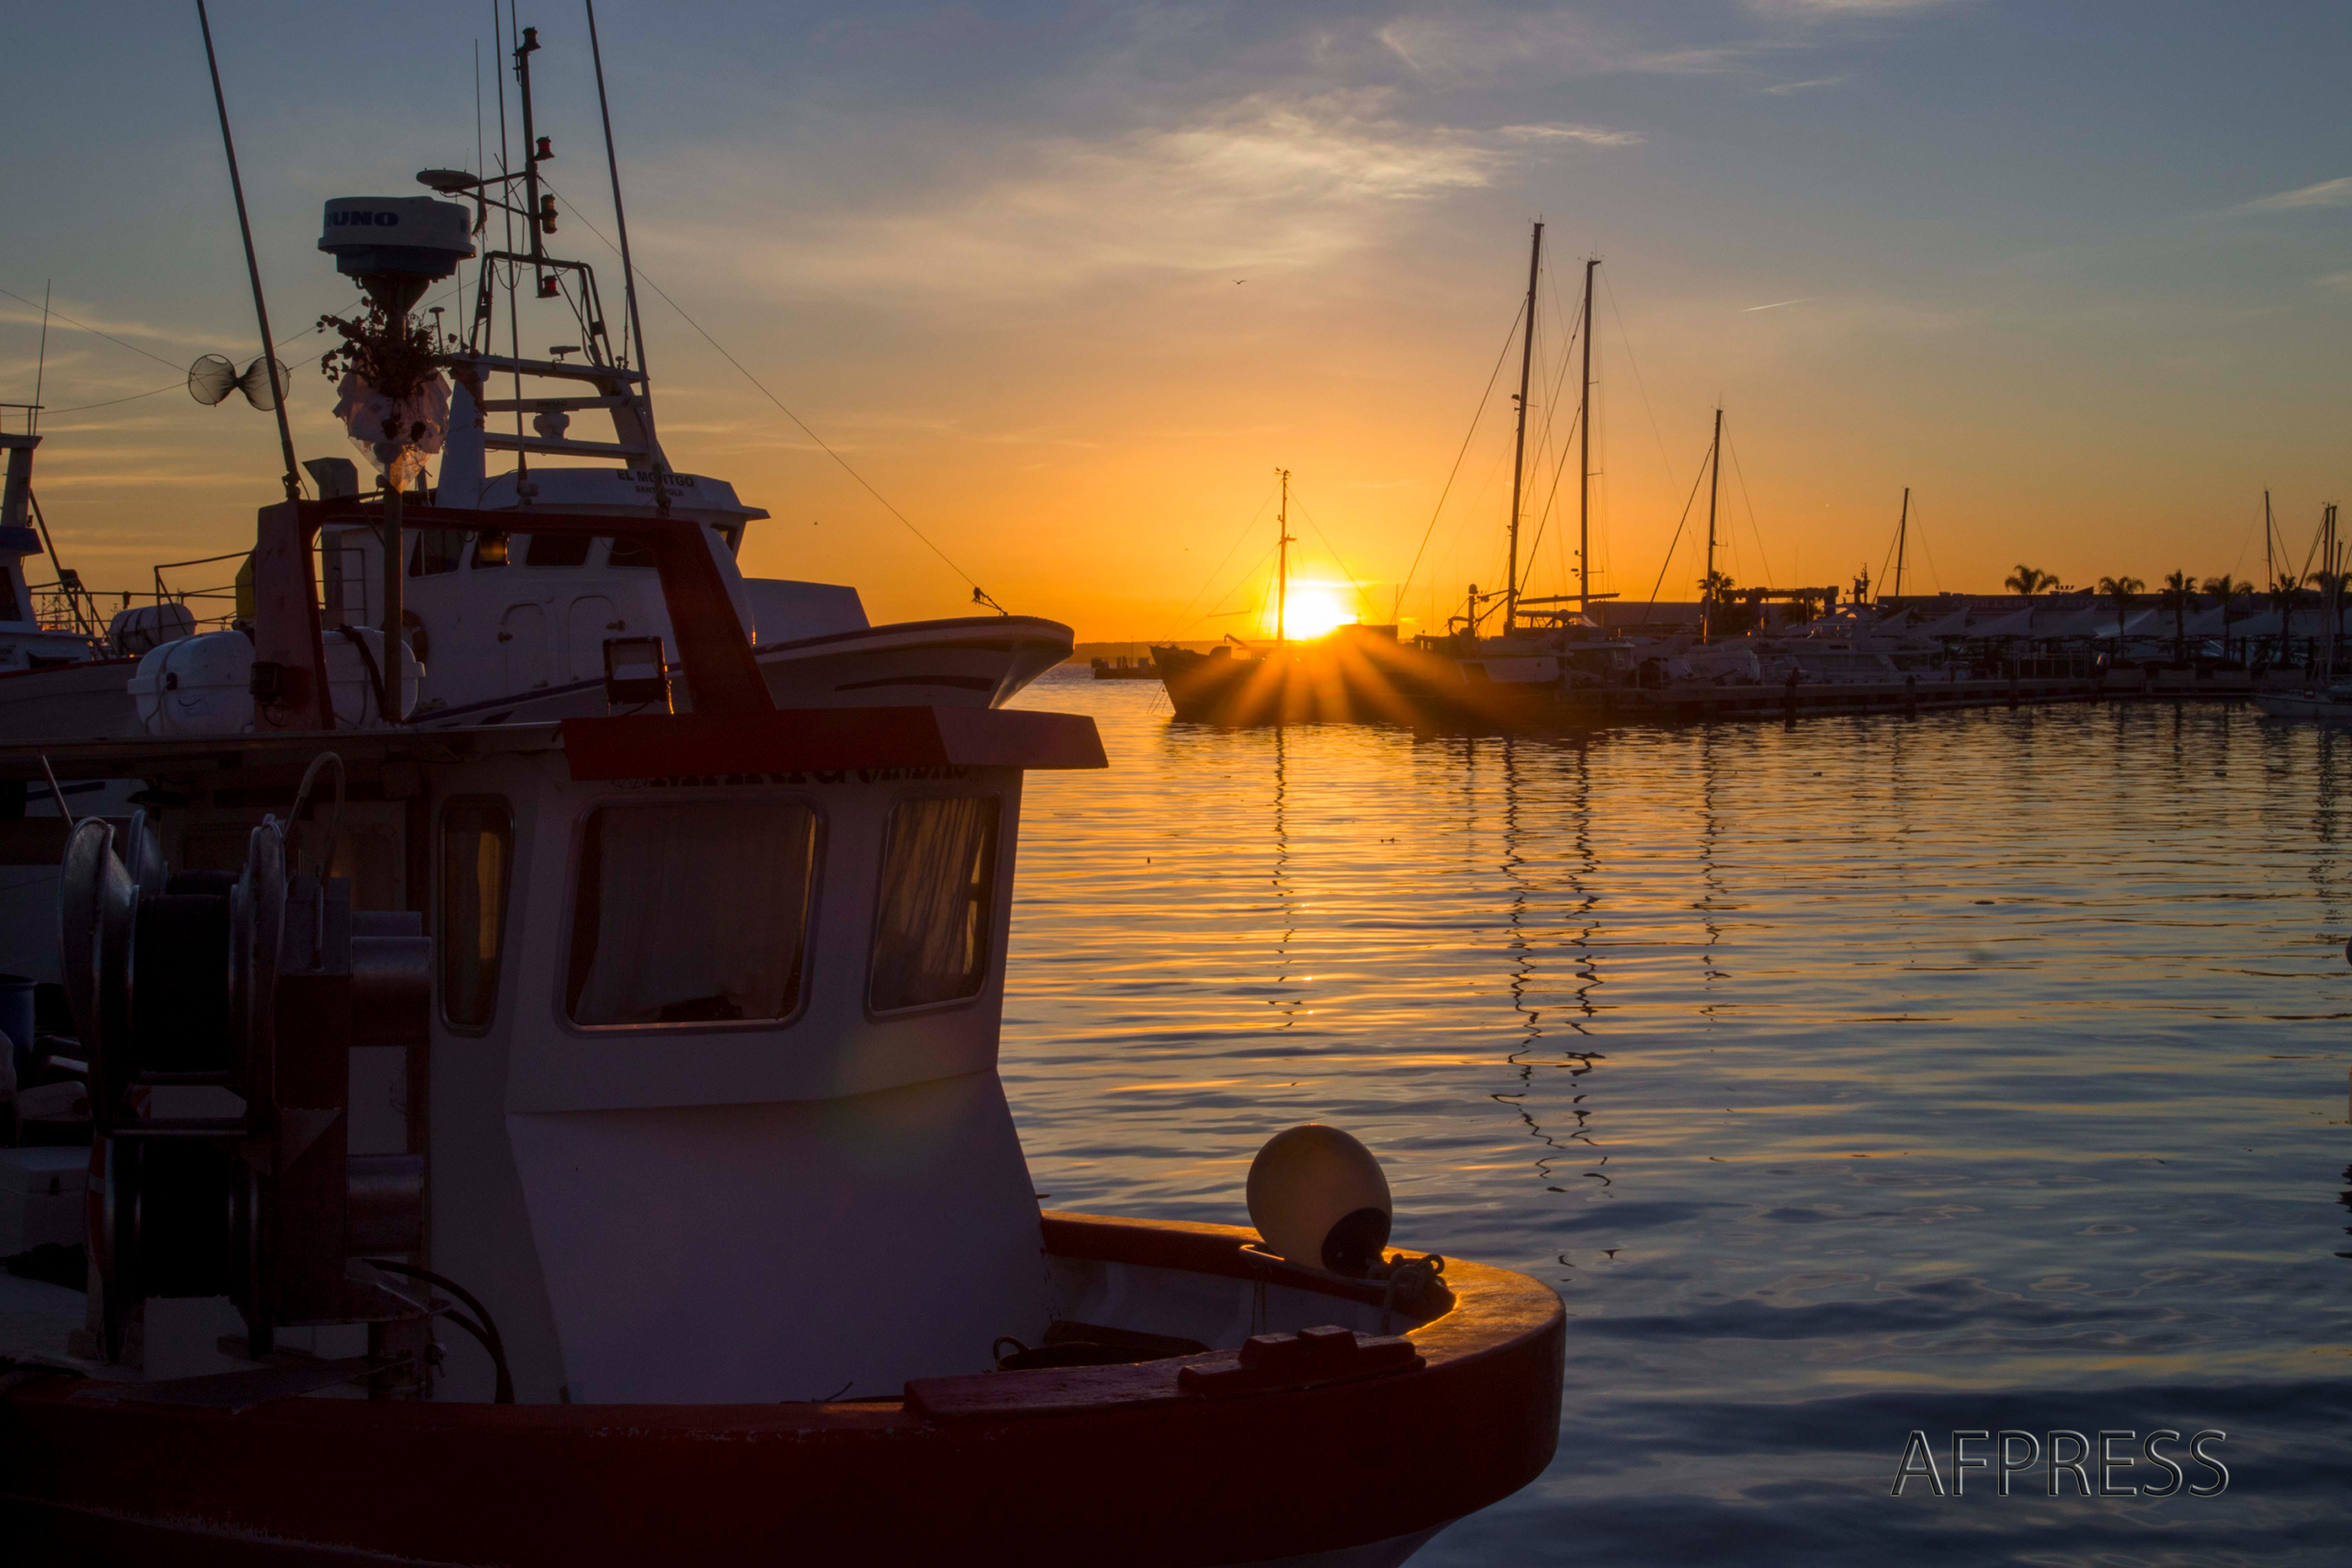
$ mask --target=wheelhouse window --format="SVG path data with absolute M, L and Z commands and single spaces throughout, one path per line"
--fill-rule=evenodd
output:
M 452 1027 L 486 1028 L 494 1015 L 503 959 L 503 932 L 511 884 L 514 837 L 512 811 L 505 800 L 492 795 L 454 798 L 443 808 L 441 841 L 441 896 L 437 932 L 441 953 L 441 984 L 444 1017 Z
M 459 569 L 468 539 L 467 532 L 458 529 L 428 528 L 415 530 L 407 568 L 408 576 L 418 577 L 455 572 Z
M 991 960 L 993 897 L 1001 807 L 994 797 L 921 798 L 901 802 L 892 810 L 885 853 L 877 925 L 869 981 L 869 1008 L 877 1013 L 962 999 L 978 994 Z
M 510 538 L 504 531 L 487 528 L 476 536 L 471 563 L 475 570 L 507 567 L 510 557 Z
M 535 534 L 528 536 L 526 547 L 525 564 L 533 567 L 578 567 L 586 563 L 594 536 L 582 535 Z
M 595 1026 L 774 1020 L 792 1015 L 800 1000 L 817 836 L 815 813 L 793 803 L 720 801 L 605 807 L 593 811 L 582 831 L 565 1004 L 574 1023 Z

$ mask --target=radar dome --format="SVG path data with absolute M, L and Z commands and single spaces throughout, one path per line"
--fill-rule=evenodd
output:
M 332 198 L 325 204 L 322 232 L 317 248 L 334 256 L 339 272 L 358 278 L 373 297 L 407 295 L 398 307 L 404 310 L 431 282 L 453 276 L 459 262 L 476 254 L 470 235 L 471 211 L 462 205 L 424 197 Z

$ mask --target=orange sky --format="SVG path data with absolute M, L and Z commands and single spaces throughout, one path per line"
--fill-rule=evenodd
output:
M 1552 397 L 1584 253 L 1604 256 L 1597 357 L 1595 586 L 1638 599 L 1657 581 L 1720 398 L 1730 434 L 1720 525 L 1737 581 L 1842 585 L 1885 557 L 1903 486 L 1915 488 L 1911 586 L 1989 591 L 2020 560 L 2086 586 L 2105 572 L 2263 574 L 2262 488 L 2298 553 L 2343 476 L 2347 158 L 2315 72 L 2346 23 L 2324 6 L 2227 20 L 2190 6 L 2138 7 L 2130 37 L 2025 5 L 1798 0 L 1649 7 L 1306 7 L 1283 17 L 1114 7 L 1088 21 L 888 8 L 855 24 L 791 12 L 606 7 L 606 54 L 633 62 L 613 95 L 639 263 L 996 600 L 1099 638 L 1250 634 L 1262 598 L 1276 466 L 1294 471 L 1299 575 L 1344 587 L 1384 620 L 1426 529 L 1430 542 L 1402 609 L 1429 621 L 1470 581 L 1498 583 L 1508 489 L 1508 385 L 1499 385 L 1434 529 L 1430 518 L 1523 288 L 1528 221 L 1544 216 L 1553 256 L 1534 423 L 1570 418 L 1574 385 Z M 62 412 L 158 389 L 199 352 L 252 356 L 251 314 L 193 30 L 165 11 L 128 44 L 93 18 L 48 17 L 0 72 L 33 126 L 0 255 L 0 287 L 33 299 L 51 277 L 62 307 L 129 346 L 52 326 L 39 490 L 66 559 L 99 586 L 144 587 L 151 562 L 238 547 L 275 482 L 270 423 L 238 401 L 202 410 L 176 392 Z M 254 4 L 216 16 L 279 336 L 353 297 L 311 244 L 325 196 L 409 193 L 414 167 L 473 162 L 471 7 L 448 7 L 435 36 L 461 40 L 398 91 L 339 71 L 359 41 Z M 669 457 L 774 512 L 745 547 L 752 571 L 856 583 L 876 620 L 960 613 L 970 589 L 650 294 L 650 341 Z M 565 242 L 619 278 L 585 224 L 611 232 L 582 37 L 570 9 L 542 17 L 541 129 L 557 131 Z M 39 312 L 0 297 L 0 397 L 29 396 Z M 293 348 L 303 455 L 347 454 L 308 355 Z M 1566 585 L 1559 519 L 1535 549 L 1534 592 Z M 1699 570 L 1688 529 L 1663 592 L 1687 595 Z

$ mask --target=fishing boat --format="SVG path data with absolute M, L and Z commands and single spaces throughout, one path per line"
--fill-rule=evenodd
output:
M 350 457 L 311 458 L 299 476 L 318 498 L 346 502 L 320 537 L 322 612 L 339 719 L 376 707 L 421 728 L 552 721 L 603 712 L 608 646 L 677 647 L 650 560 L 608 536 L 508 536 L 508 511 L 673 518 L 701 526 L 764 682 L 780 706 L 1001 706 L 1072 653 L 1070 627 L 1041 617 L 997 613 L 871 626 L 854 586 L 746 575 L 738 559 L 750 529 L 767 516 L 724 479 L 674 469 L 660 436 L 633 272 L 625 279 L 620 311 L 607 311 L 595 268 L 550 248 L 558 220 L 541 178 L 554 144 L 538 131 L 528 73 L 534 33 L 518 74 L 526 155 L 514 175 L 426 169 L 417 178 L 432 196 L 339 197 L 325 206 L 318 246 L 345 276 L 380 280 L 342 337 L 368 355 L 335 352 L 336 409 L 371 479 Z M 229 615 L 200 622 L 192 603 L 158 587 L 150 604 L 126 604 L 99 631 L 89 594 L 59 574 L 74 625 L 39 623 L 22 562 L 46 542 L 31 480 L 37 434 L 0 434 L 8 473 L 0 521 L 0 591 L 16 594 L 20 621 L 0 601 L 0 740 L 122 739 L 250 725 L 248 639 L 210 635 L 251 622 L 251 586 L 236 588 Z M 0 894 L 0 933 L 53 926 L 53 854 L 39 871 L 0 847 L 22 870 Z M 413 312 L 424 290 L 457 278 L 474 261 L 467 329 L 447 335 Z M 289 473 L 295 470 L 277 362 L 265 356 L 244 374 L 256 406 L 277 414 Z M 438 507 L 443 525 L 401 529 L 403 546 L 388 557 L 384 541 L 401 514 Z M 56 957 L 39 945 L 16 959 L 37 980 L 56 980 Z M 123 815 L 125 792 L 95 785 L 93 806 Z M 525 332 L 568 338 L 537 355 L 521 350 Z M 605 439 L 588 439 L 574 418 L 604 420 Z M 508 243 L 488 248 L 503 221 Z
M 1446 659 L 1398 639 L 1396 625 L 1346 624 L 1313 640 L 1294 640 L 1287 633 L 1288 546 L 1297 540 L 1286 531 L 1291 472 L 1281 469 L 1273 587 L 1274 638 L 1268 647 L 1252 647 L 1236 637 L 1208 652 L 1170 645 L 1153 645 L 1150 654 L 1178 721 L 1231 728 L 1324 723 L 1375 723 L 1425 729 L 1480 729 L 1536 726 L 1562 716 L 1550 690 L 1559 672 L 1554 659 L 1540 680 L 1529 679 L 1519 665 L 1499 658 Z
M 2256 694 L 2256 701 L 2267 715 L 2279 718 L 2342 723 L 2352 722 L 2352 682 L 2338 682 L 2331 685 L 2312 690 L 2284 692 L 2266 692 Z
M 1026 773 L 1106 764 L 1091 719 L 975 705 L 780 705 L 706 519 L 647 510 L 503 508 L 509 548 L 605 547 L 643 562 L 666 633 L 607 638 L 595 712 L 536 722 L 413 724 L 338 663 L 316 563 L 322 538 L 373 527 L 393 562 L 422 538 L 484 531 L 478 508 L 288 498 L 258 513 L 244 694 L 130 739 L 0 740 L 0 780 L 60 793 L 83 781 L 138 786 L 129 817 L 81 816 L 63 831 L 60 987 L 13 1041 L 31 1079 L 78 1093 L 88 1145 L 0 1148 L 0 1236 L 48 1235 L 78 1210 L 87 1266 L 0 1279 L 0 1526 L 14 1560 L 619 1564 L 771 1555 L 798 1561 L 1388 1564 L 1539 1474 L 1556 1445 L 1566 1326 L 1557 1296 L 1527 1276 L 1391 1245 L 1388 1190 L 1370 1155 L 1327 1128 L 1272 1138 L 1250 1182 L 1255 1228 L 1041 1212 L 997 1067 L 1019 815 Z M 362 278 L 396 298 L 401 259 Z
M 540 188 L 541 166 L 556 156 L 522 96 L 527 157 L 518 176 L 427 169 L 418 180 L 439 196 L 340 198 L 327 208 L 319 245 L 348 276 L 381 276 L 385 259 L 429 254 L 439 263 L 421 282 L 445 282 L 460 260 L 478 260 L 466 330 L 450 337 L 412 322 L 370 369 L 411 365 L 416 373 L 390 391 L 345 375 L 335 408 L 377 478 L 364 491 L 353 459 L 326 457 L 302 465 L 316 496 L 359 502 L 320 543 L 331 654 L 356 678 L 369 665 L 415 664 L 402 717 L 422 727 L 548 720 L 600 711 L 604 644 L 618 633 L 673 640 L 648 563 L 607 538 L 508 540 L 499 514 L 511 510 L 680 517 L 707 529 L 734 608 L 773 694 L 785 705 L 1000 705 L 1072 653 L 1071 629 L 1047 619 L 1003 613 L 871 626 L 854 587 L 745 575 L 738 562 L 749 528 L 770 513 L 743 502 L 728 480 L 675 469 L 661 439 L 632 273 L 618 314 L 607 312 L 594 266 L 552 251 L 553 197 Z M 144 654 L 195 636 L 199 625 L 187 602 L 164 592 L 117 615 L 105 631 L 33 624 L 18 561 L 40 544 L 28 526 L 33 435 L 0 434 L 9 463 L 0 560 L 20 599 L 0 605 L 0 737 L 136 738 L 158 721 L 132 691 Z M 405 555 L 388 573 L 382 540 L 397 509 L 418 502 L 467 514 L 444 529 L 407 531 Z M 143 669 L 150 683 L 177 685 L 184 651 L 162 650 Z M 504 219 L 509 243 L 477 258 L 473 238 Z M 525 331 L 571 338 L 537 355 L 521 349 Z M 594 440 L 573 428 L 575 416 L 602 418 L 610 429 Z M 518 241 L 511 219 L 530 213 Z
M 1542 531 L 1522 548 L 1521 529 L 1531 501 L 1529 440 L 1544 224 L 1532 225 L 1527 291 L 1520 311 L 1521 362 L 1514 435 L 1505 586 L 1482 592 L 1474 583 L 1444 632 L 1399 640 L 1397 626 L 1343 627 L 1329 637 L 1294 646 L 1282 633 L 1280 616 L 1284 565 L 1276 569 L 1277 632 L 1272 650 L 1234 648 L 1208 653 L 1157 646 L 1152 651 L 1179 720 L 1227 726 L 1324 722 L 1375 723 L 1440 730 L 1578 729 L 1604 721 L 1611 711 L 1610 690 L 1631 682 L 1644 649 L 1598 624 L 1593 607 L 1615 595 L 1593 590 L 1589 562 L 1591 496 L 1591 303 L 1598 257 L 1586 262 L 1581 319 L 1582 391 L 1578 406 L 1577 580 L 1574 593 L 1529 595 L 1522 570 Z M 1277 545 L 1286 564 L 1287 523 L 1279 517 Z

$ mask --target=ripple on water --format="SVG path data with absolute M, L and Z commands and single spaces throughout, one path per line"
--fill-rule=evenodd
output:
M 1349 1126 L 1383 1156 L 1398 1199 L 1398 1240 L 1524 1269 L 1559 1288 L 1573 1316 L 1560 1454 L 1540 1483 L 1442 1535 L 1416 1563 L 2330 1562 L 2341 1560 L 2352 1349 L 2352 1142 L 2346 1139 L 2352 887 L 2352 736 L 2272 723 L 2247 708 L 2142 705 L 1626 732 L 1585 740 L 1433 739 L 1347 728 L 1229 734 L 1171 725 L 1156 686 L 1053 676 L 1023 701 L 1096 716 L 1113 771 L 1032 776 L 1020 854 L 1003 1069 L 1039 1187 L 1060 1207 L 1241 1222 L 1247 1162 L 1271 1131 L 1306 1119 Z M 1909 1429 L 2143 1430 L 2224 1428 L 2232 1488 L 2217 1499 L 2092 1498 L 1886 1495 Z

